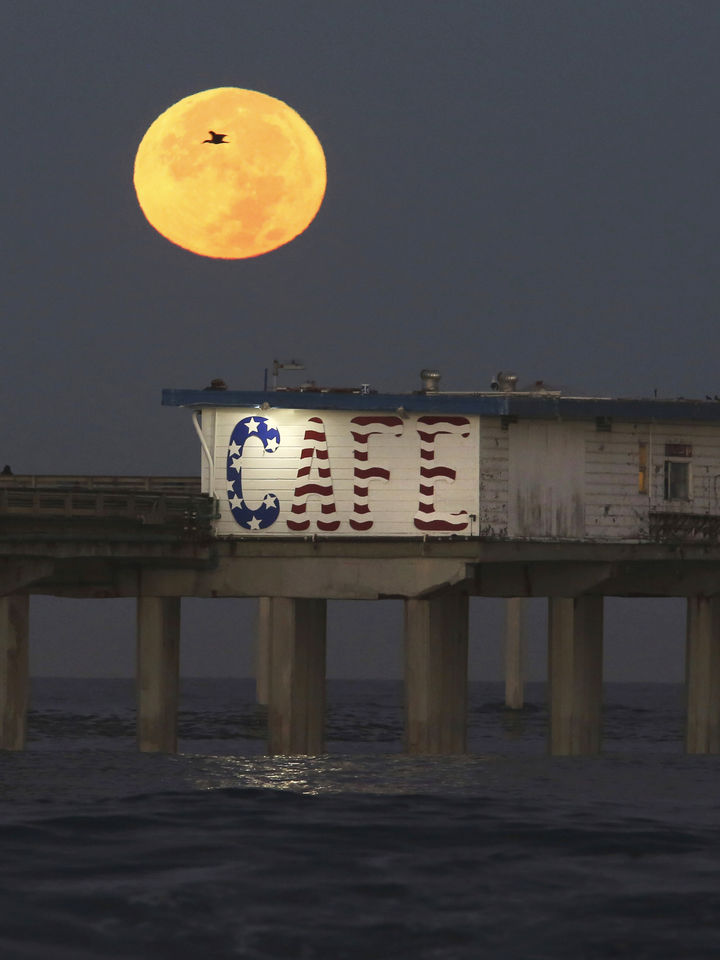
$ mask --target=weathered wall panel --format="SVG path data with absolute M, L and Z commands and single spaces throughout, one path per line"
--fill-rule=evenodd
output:
M 555 422 L 526 420 L 510 425 L 508 480 L 508 529 L 510 537 L 578 539 L 585 535 L 584 496 L 585 480 L 585 425 L 581 423 Z
M 480 437 L 480 498 L 478 528 L 480 535 L 503 538 L 508 536 L 508 430 L 502 428 L 501 418 L 483 418 L 481 422 Z
M 647 494 L 638 493 L 639 440 L 647 441 L 647 424 L 613 423 L 611 432 L 597 432 L 593 424 L 587 424 L 585 437 L 586 453 L 586 529 L 588 537 L 637 540 L 647 536 L 649 499 Z
M 629 423 L 615 422 L 610 433 L 593 432 L 589 424 L 586 443 L 586 518 L 588 534 L 591 538 L 641 540 L 649 537 L 649 517 L 651 512 L 705 515 L 719 515 L 720 506 L 720 430 L 708 424 L 680 423 Z M 664 487 L 665 444 L 691 445 L 689 500 L 666 500 Z M 648 482 L 646 492 L 640 492 L 638 484 L 639 446 L 641 442 L 646 445 L 648 460 Z

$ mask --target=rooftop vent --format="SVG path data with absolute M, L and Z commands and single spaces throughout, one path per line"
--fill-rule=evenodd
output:
M 437 369 L 425 369 L 421 370 L 420 375 L 423 385 L 423 390 L 428 393 L 435 393 L 439 391 L 439 382 L 441 378 L 441 374 Z
M 500 371 L 491 382 L 491 389 L 503 392 L 511 392 L 515 391 L 518 378 L 516 374 L 509 372 Z

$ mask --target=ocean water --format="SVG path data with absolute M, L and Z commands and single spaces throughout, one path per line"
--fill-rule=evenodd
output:
M 683 691 L 674 685 L 606 685 L 604 756 L 589 758 L 548 758 L 545 753 L 547 719 L 543 685 L 529 685 L 527 708 L 515 715 L 503 709 L 500 684 L 471 684 L 470 756 L 417 760 L 402 755 L 402 687 L 397 682 L 329 682 L 328 754 L 318 758 L 269 758 L 264 755 L 265 713 L 254 704 L 251 681 L 189 680 L 183 684 L 179 756 L 141 755 L 135 751 L 132 681 L 35 680 L 27 751 L 0 754 L 0 959 L 85 960 L 92 958 L 286 958 L 290 960 L 409 960 L 585 958 L 714 958 L 720 957 L 720 758 L 682 755 Z

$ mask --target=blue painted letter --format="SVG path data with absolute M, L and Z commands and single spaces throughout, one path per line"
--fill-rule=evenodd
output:
M 270 425 L 266 417 L 255 416 L 245 418 L 239 421 L 234 428 L 230 440 L 227 459 L 227 472 L 228 498 L 232 515 L 236 522 L 242 527 L 249 530 L 257 530 L 269 527 L 276 521 L 280 511 L 280 503 L 278 497 L 270 492 L 265 495 L 259 507 L 253 510 L 245 503 L 242 486 L 242 466 L 244 447 L 248 438 L 255 436 L 259 438 L 266 453 L 274 453 L 280 444 L 280 434 L 277 427 Z

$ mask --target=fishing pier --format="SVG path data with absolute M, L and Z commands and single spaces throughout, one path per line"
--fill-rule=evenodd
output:
M 556 755 L 587 755 L 601 750 L 603 605 L 605 597 L 684 597 L 687 602 L 686 672 L 687 712 L 685 748 L 690 753 L 720 752 L 720 402 L 567 397 L 539 388 L 521 393 L 511 378 L 487 393 L 440 393 L 435 371 L 424 371 L 423 389 L 409 395 L 308 389 L 249 392 L 223 389 L 163 391 L 163 404 L 187 409 L 199 441 L 202 465 L 198 478 L 0 476 L 0 748 L 22 749 L 26 737 L 31 596 L 41 594 L 81 598 L 137 598 L 137 725 L 140 750 L 176 751 L 181 598 L 258 597 L 258 700 L 268 706 L 268 749 L 271 754 L 318 754 L 324 751 L 326 609 L 328 599 L 400 599 L 404 602 L 405 746 L 410 754 L 452 754 L 466 751 L 468 604 L 473 595 L 507 599 L 506 653 L 508 705 L 523 703 L 520 646 L 523 597 L 548 598 L 549 751 Z

